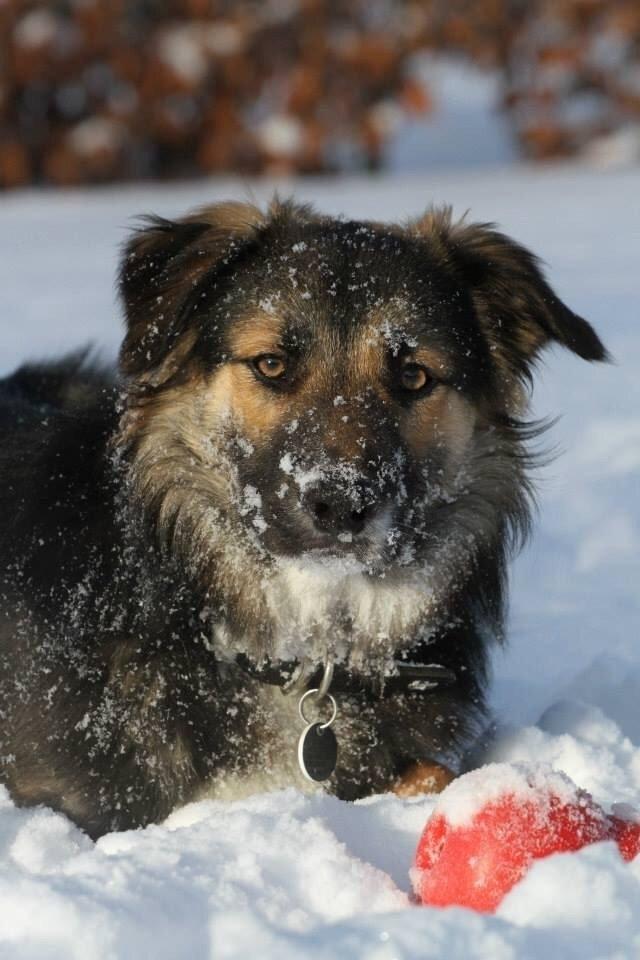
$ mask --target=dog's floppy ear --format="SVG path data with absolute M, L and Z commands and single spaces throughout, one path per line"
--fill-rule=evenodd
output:
M 608 359 L 607 351 L 589 323 L 571 311 L 555 294 L 545 279 L 537 259 L 530 251 L 496 230 L 492 224 L 458 222 L 453 224 L 450 208 L 430 209 L 421 219 L 410 224 L 412 231 L 432 244 L 439 259 L 451 267 L 469 289 L 479 319 L 496 360 L 516 373 L 519 378 L 527 378 L 532 364 L 542 349 L 551 342 L 559 343 L 588 361 L 603 361 Z
M 136 231 L 125 247 L 119 274 L 119 288 L 125 309 L 127 329 L 120 355 L 121 368 L 128 375 L 139 378 L 158 386 L 173 373 L 181 359 L 193 346 L 196 333 L 185 329 L 182 307 L 200 277 L 230 257 L 251 240 L 264 222 L 262 213 L 254 205 L 228 202 L 209 206 L 179 220 L 169 220 L 154 216 L 144 218 L 142 227 Z

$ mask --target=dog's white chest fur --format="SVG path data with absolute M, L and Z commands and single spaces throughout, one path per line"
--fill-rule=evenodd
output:
M 321 663 L 329 653 L 336 660 L 356 666 L 361 658 L 384 658 L 396 650 L 398 642 L 411 636 L 415 625 L 433 602 L 428 585 L 422 579 L 403 571 L 392 571 L 383 576 L 370 576 L 358 562 L 349 558 L 298 559 L 280 562 L 276 573 L 265 586 L 265 597 L 268 611 L 274 625 L 274 659 L 287 660 L 305 658 Z

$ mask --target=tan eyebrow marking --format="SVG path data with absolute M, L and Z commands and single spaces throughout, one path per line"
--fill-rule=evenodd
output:
M 283 328 L 283 322 L 281 318 L 260 313 L 243 318 L 234 324 L 230 338 L 232 353 L 239 358 L 251 358 L 263 353 L 273 352 L 277 347 Z
M 371 368 L 374 355 L 378 357 L 378 364 L 384 363 L 384 355 L 390 351 L 396 355 L 402 350 L 403 357 L 410 363 L 420 363 L 436 376 L 446 380 L 454 374 L 451 364 L 446 355 L 436 348 L 418 343 L 415 336 L 408 327 L 407 315 L 412 308 L 401 299 L 395 298 L 387 304 L 379 306 L 371 313 L 359 339 L 357 349 L 363 361 L 366 357 Z
M 362 374 L 366 374 L 378 376 L 386 360 L 386 355 L 389 350 L 393 353 L 399 353 L 401 349 L 405 362 L 423 364 L 436 378 L 449 379 L 453 373 L 450 363 L 442 352 L 433 347 L 418 345 L 411 333 L 402 331 L 402 322 L 393 316 L 388 319 L 381 310 L 364 327 L 356 345 L 357 363 Z
M 419 347 L 416 351 L 411 351 L 407 356 L 408 361 L 418 363 L 426 367 L 436 377 L 441 377 L 446 380 L 451 376 L 453 372 L 450 365 L 447 361 L 443 354 L 433 348 Z

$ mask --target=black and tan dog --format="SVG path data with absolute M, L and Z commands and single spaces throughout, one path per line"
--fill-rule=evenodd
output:
M 0 738 L 1 776 L 18 803 L 45 803 L 64 811 L 92 835 L 162 819 L 175 805 L 205 795 L 232 798 L 256 789 L 305 784 L 297 764 L 298 697 L 335 662 L 331 692 L 337 704 L 338 765 L 324 787 L 343 799 L 410 785 L 431 760 L 455 760 L 483 715 L 487 650 L 502 634 L 506 557 L 529 527 L 531 425 L 525 421 L 529 371 L 542 348 L 556 341 L 588 360 L 604 360 L 605 350 L 592 328 L 555 297 L 530 253 L 488 226 L 452 222 L 448 210 L 433 210 L 405 227 L 324 218 L 306 207 L 276 202 L 266 214 L 244 203 L 215 205 L 176 222 L 152 218 L 132 237 L 119 277 L 127 321 L 119 381 L 77 359 L 23 368 L 0 384 Z

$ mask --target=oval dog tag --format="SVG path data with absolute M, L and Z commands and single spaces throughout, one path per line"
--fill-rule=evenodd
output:
M 336 737 L 330 726 L 316 722 L 310 724 L 303 730 L 298 743 L 298 757 L 299 765 L 304 776 L 310 781 L 321 782 L 327 780 L 331 775 L 336 767 L 338 750 Z

